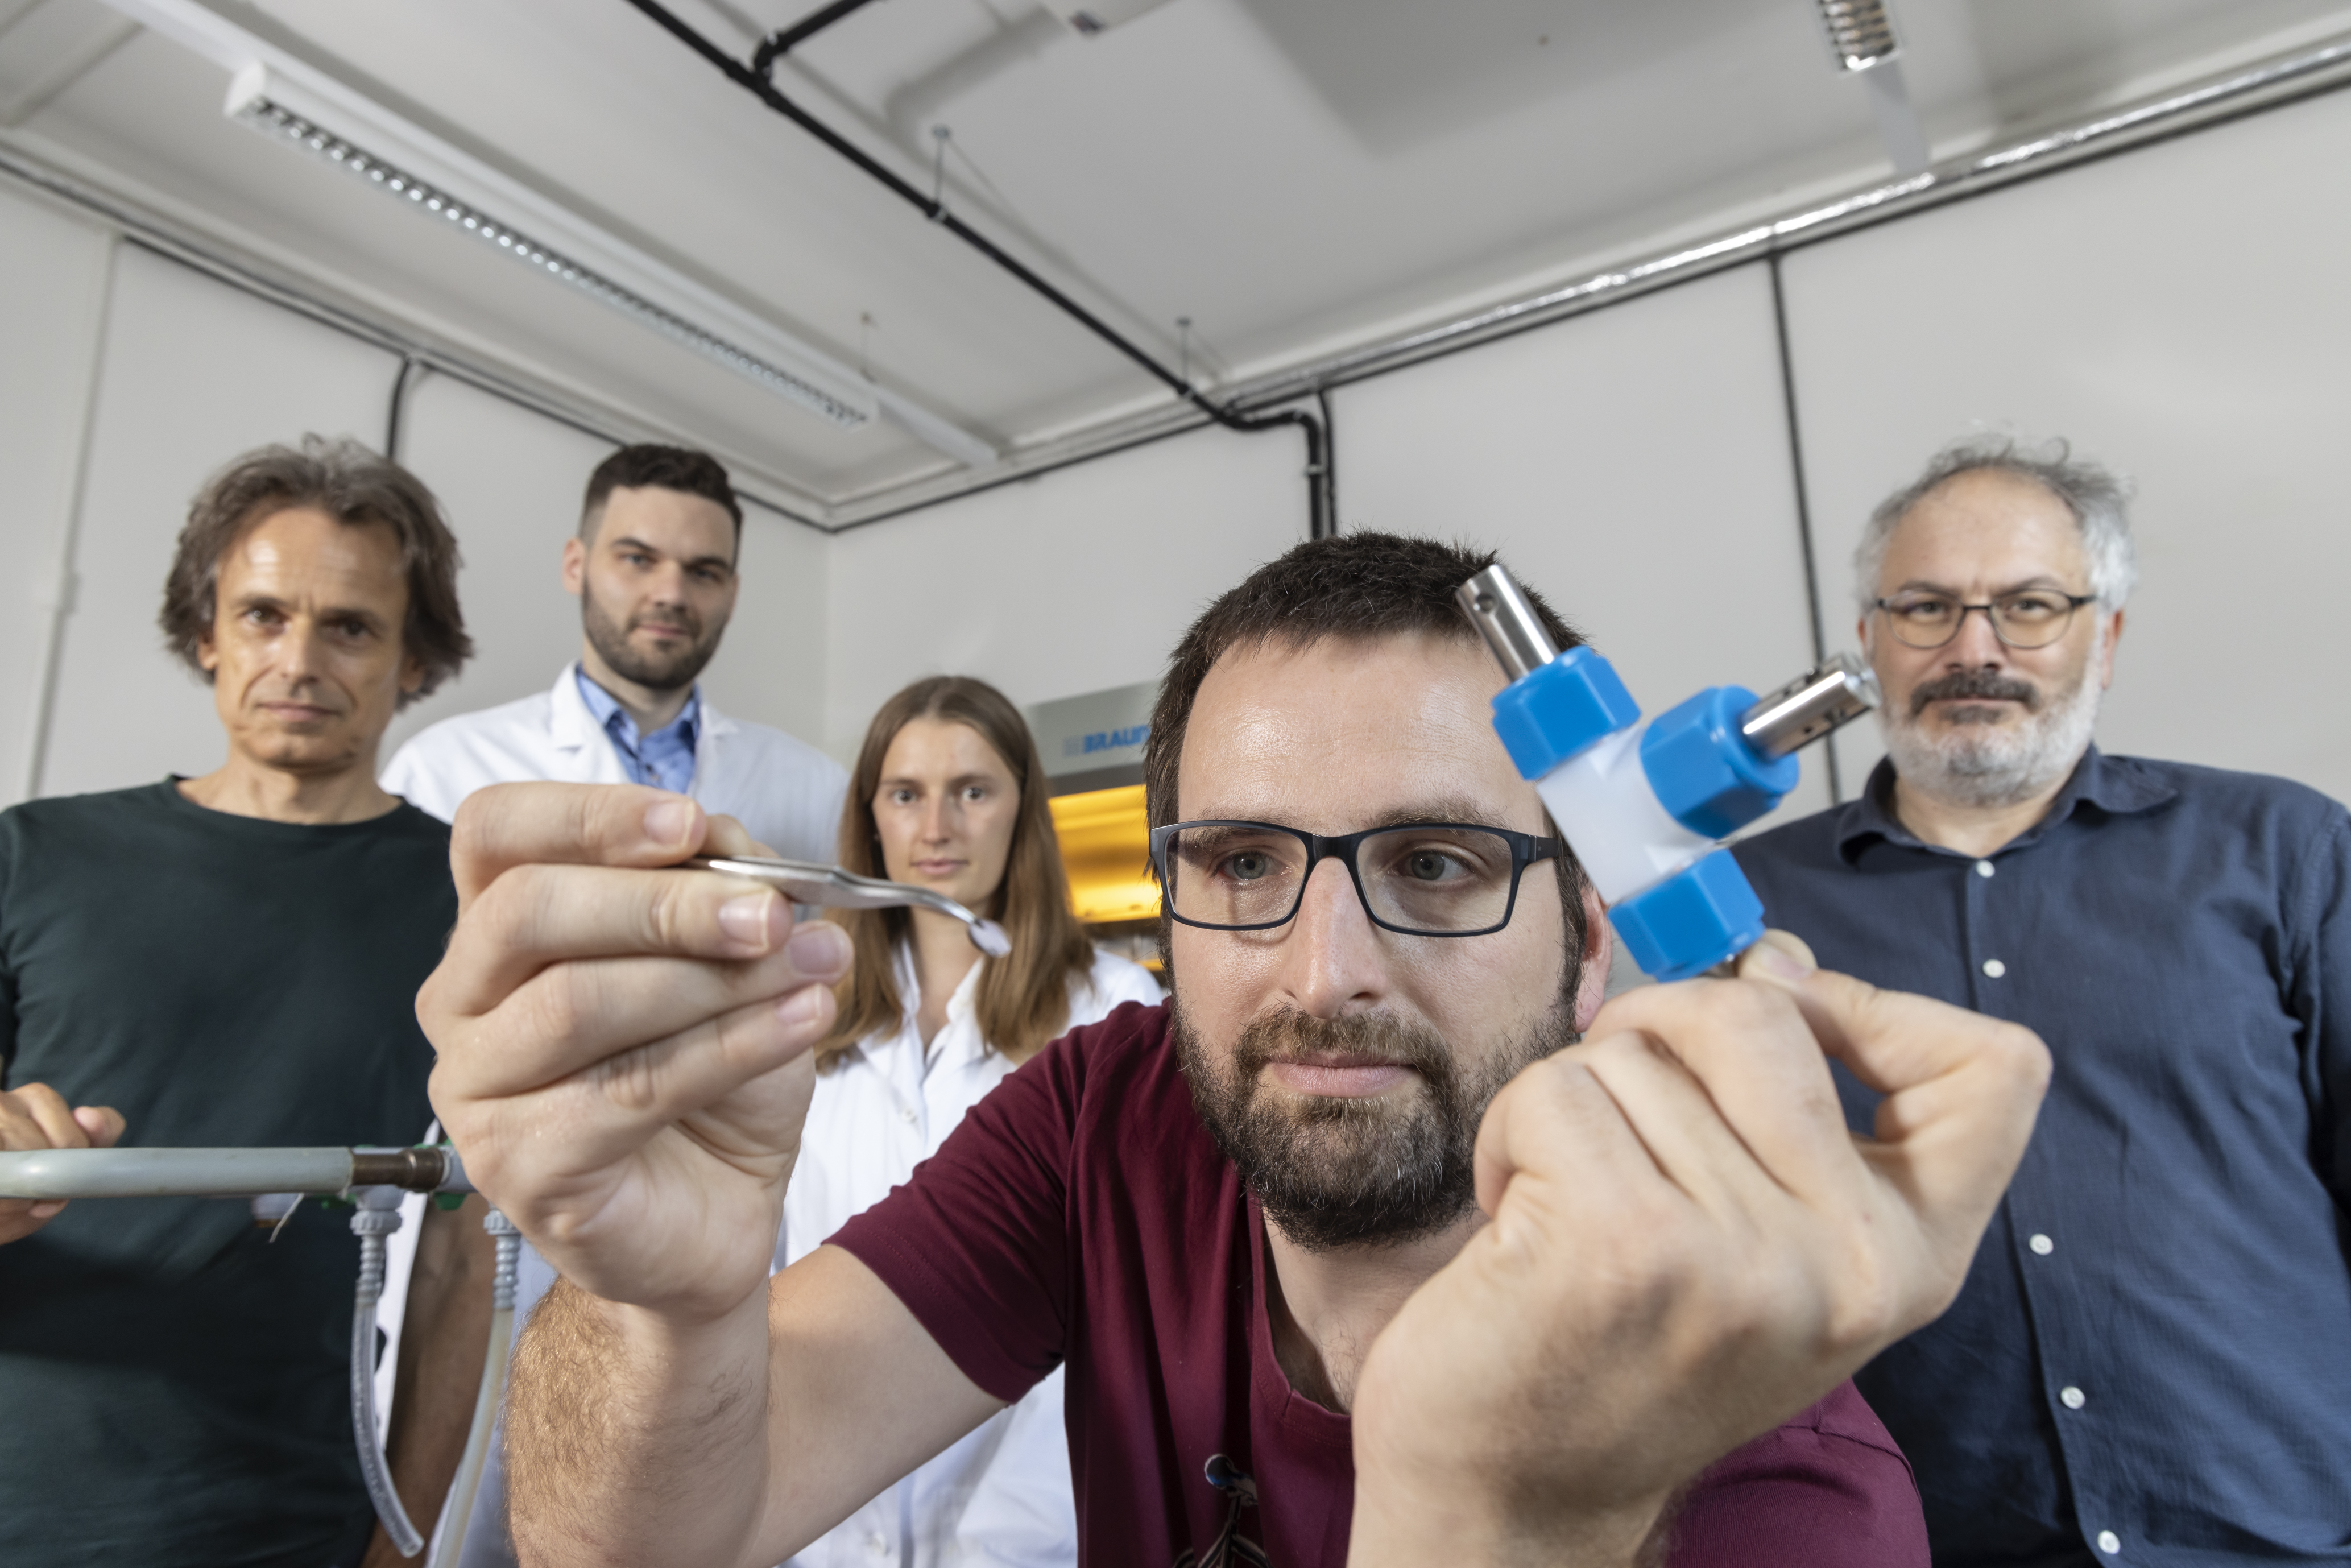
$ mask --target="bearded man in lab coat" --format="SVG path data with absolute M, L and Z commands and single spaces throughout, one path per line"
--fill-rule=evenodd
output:
M 647 444 L 624 447 L 601 463 L 589 480 L 578 537 L 565 541 L 562 570 L 566 588 L 581 600 L 584 635 L 580 658 L 562 670 L 549 692 L 434 724 L 403 745 L 381 775 L 381 787 L 445 821 L 475 789 L 495 783 L 535 780 L 648 784 L 693 796 L 711 812 L 735 817 L 759 841 L 788 856 L 831 862 L 847 779 L 844 769 L 813 747 L 780 731 L 721 715 L 702 694 L 696 679 L 715 654 L 736 601 L 742 513 L 724 467 L 705 453 Z

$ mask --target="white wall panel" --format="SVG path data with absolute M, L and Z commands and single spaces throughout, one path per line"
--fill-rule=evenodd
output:
M 758 506 L 746 503 L 738 601 L 721 650 L 704 678 L 710 698 L 723 712 L 768 724 L 820 747 L 826 744 L 826 673 L 829 664 L 827 604 L 829 538 L 817 530 Z
M 1207 601 L 1305 536 L 1302 441 L 1292 430 L 1249 435 L 1207 429 L 835 537 L 831 542 L 827 747 L 851 761 L 873 711 L 893 692 L 924 674 L 950 672 L 987 679 L 1020 705 L 1159 678 L 1177 637 Z
M 1719 276 L 1353 386 L 1333 393 L 1341 464 L 1340 508 L 1344 527 L 1436 536 L 1492 548 L 1608 655 L 1646 712 L 1656 713 L 1708 685 L 1737 684 L 1765 691 L 1811 664 L 1812 644 L 1768 274 L 1758 265 Z M 1823 758 L 1808 751 L 1803 783 L 1771 822 L 1828 804 Z
M 10 564 L 0 622 L 0 668 L 11 673 L 0 685 L 0 805 L 25 796 L 62 559 L 68 544 L 99 350 L 111 236 L 42 203 L 0 189 L 0 546 Z
M 76 551 L 79 590 L 65 627 L 41 794 L 76 793 L 152 782 L 172 771 L 197 775 L 219 767 L 226 752 L 208 687 L 164 653 L 155 619 L 174 544 L 191 499 L 212 471 L 245 450 L 314 432 L 380 442 L 394 357 L 140 249 L 125 246 L 117 259 Z
M 1791 257 L 1786 273 L 1813 519 L 1822 543 L 1823 592 L 1842 628 L 1853 625 L 1849 556 L 1869 509 L 1947 440 L 1985 425 L 2060 435 L 2139 481 L 2136 519 L 2144 563 L 2099 740 L 2111 749 L 2283 774 L 2351 798 L 2351 732 L 2334 700 L 2307 701 L 2351 565 L 2351 523 L 2340 455 L 2351 421 L 2351 293 L 2343 286 L 2351 227 L 2341 172 L 2351 160 L 2351 95 L 2337 93 L 1819 246 Z M 1855 764 L 1879 755 L 1874 726 L 1846 731 Z
M 401 460 L 434 491 L 461 545 L 460 597 L 476 653 L 459 678 L 402 713 L 389 732 L 382 755 L 385 761 L 410 734 L 440 718 L 514 700 L 549 686 L 557 670 L 578 653 L 580 639 L 580 605 L 560 583 L 563 543 L 576 532 L 580 502 L 589 474 L 612 449 L 611 444 L 445 377 L 427 375 L 408 395 L 401 443 Z

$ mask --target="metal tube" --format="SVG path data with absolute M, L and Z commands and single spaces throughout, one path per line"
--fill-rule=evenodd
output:
M 90 1197 L 249 1197 L 265 1194 L 340 1195 L 355 1186 L 389 1186 L 413 1192 L 472 1190 L 454 1149 L 442 1147 L 349 1149 L 345 1148 L 256 1148 L 53 1149 L 0 1153 L 0 1197 L 44 1200 Z
M 1559 652 L 1528 598 L 1504 566 L 1497 562 L 1472 577 L 1457 590 L 1457 601 L 1484 638 L 1510 681 L 1515 682 L 1555 658 Z
M 1881 695 L 1874 673 L 1855 655 L 1842 653 L 1759 700 L 1741 716 L 1740 731 L 1751 748 L 1765 758 L 1777 758 L 1790 754 L 1879 705 Z
M 266 1193 L 339 1194 L 352 1186 L 353 1154 L 349 1148 L 133 1149 L 59 1149 L 0 1153 L 0 1197 L 39 1199 L 148 1197 L 246 1197 Z

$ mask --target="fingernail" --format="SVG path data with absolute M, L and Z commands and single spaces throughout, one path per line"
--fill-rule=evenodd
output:
M 778 1003 L 778 1011 L 780 1020 L 787 1025 L 797 1028 L 812 1024 L 818 1017 L 822 1005 L 820 988 L 811 986 L 792 993 Z
M 723 933 L 730 939 L 764 952 L 772 947 L 779 935 L 784 901 L 772 892 L 763 891 L 737 897 L 719 906 L 718 921 Z
M 660 847 L 683 847 L 691 831 L 695 817 L 695 808 L 691 801 L 672 796 L 648 807 L 643 821 L 643 830 L 649 841 Z
M 32 1218 L 44 1219 L 54 1217 L 67 1206 L 63 1200 L 37 1202 L 31 1206 L 27 1212 Z
M 831 978 L 845 969 L 851 957 L 851 943 L 847 934 L 830 923 L 819 922 L 807 925 L 795 931 L 786 947 L 794 967 L 804 976 Z
M 1790 982 L 1800 981 L 1813 972 L 1815 966 L 1778 945 L 1767 940 L 1758 944 L 1754 951 L 1754 967 L 1771 977 Z

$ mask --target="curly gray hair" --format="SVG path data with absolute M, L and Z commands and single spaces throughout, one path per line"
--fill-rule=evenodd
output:
M 2060 438 L 2039 447 L 2022 446 L 2014 435 L 1987 433 L 1956 440 L 1936 455 L 1918 478 L 1886 498 L 1874 511 L 1854 556 L 1856 599 L 1865 615 L 1879 595 L 1879 576 L 1894 531 L 1905 516 L 1932 490 L 1959 475 L 1984 469 L 2010 474 L 2037 483 L 2066 505 L 2077 523 L 2089 565 L 2089 588 L 2103 610 L 2121 609 L 2137 581 L 2137 559 L 2126 508 L 2133 492 L 2129 481 L 2094 461 L 2074 457 L 2069 444 Z

